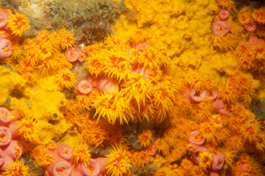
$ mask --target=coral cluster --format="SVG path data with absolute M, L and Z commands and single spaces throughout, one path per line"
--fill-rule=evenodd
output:
M 232 0 L 182 0 L 178 1 L 162 0 L 115 0 L 111 1 L 103 0 L 90 5 L 88 1 L 72 1 L 68 3 L 61 1 L 35 3 L 24 0 L 16 0 L 18 6 L 12 6 L 12 10 L 20 8 L 18 12 L 5 9 L 0 10 L 0 131 L 1 162 L 0 175 L 40 175 L 55 176 L 59 175 L 76 176 L 90 175 L 97 176 L 103 175 L 118 176 L 168 176 L 205 175 L 236 176 L 246 175 L 257 176 L 264 175 L 265 155 L 264 107 L 265 91 L 265 44 L 264 40 L 265 18 L 265 6 L 257 7 L 251 4 L 239 4 Z M 43 18 L 46 27 L 40 27 L 36 15 Z M 33 7 L 43 9 L 39 12 L 28 14 Z M 25 10 L 25 15 L 21 13 L 21 9 Z
M 19 138 L 20 132 L 18 127 L 20 122 L 17 120 L 20 116 L 20 113 L 15 110 L 11 112 L 5 108 L 1 107 L 0 108 L 0 137 L 1 135 L 0 142 L 0 170 L 3 174 L 4 175 L 18 175 L 25 176 L 29 175 L 29 167 L 24 165 L 25 164 L 20 161 L 19 160 L 22 155 L 23 151 L 23 145 L 19 142 Z

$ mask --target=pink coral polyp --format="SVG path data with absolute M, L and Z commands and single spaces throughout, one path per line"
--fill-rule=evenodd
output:
M 0 59 L 3 59 L 9 57 L 12 53 L 12 45 L 10 41 L 11 40 L 1 38 L 0 41 Z
M 227 22 L 223 21 L 218 21 L 214 23 L 213 26 L 213 30 L 215 34 L 219 36 L 223 36 L 229 33 L 231 28 L 231 27 Z
M 89 81 L 85 80 L 81 80 L 83 81 L 80 81 L 79 85 L 78 83 L 78 88 L 79 92 L 83 94 L 87 94 L 91 92 L 93 87 L 92 86 Z
M 66 144 L 62 144 L 58 146 L 58 155 L 64 159 L 66 160 L 70 160 L 71 159 L 73 150 L 70 145 Z
M 253 20 L 249 23 L 244 25 L 244 27 L 248 32 L 252 32 L 256 31 L 257 27 L 257 25 L 255 21 Z
M 10 129 L 6 127 L 0 126 L 0 146 L 4 146 L 10 143 L 11 139 L 12 139 L 12 135 Z
M 10 120 L 10 113 L 9 112 L 6 108 L 0 107 L 0 124 L 3 125 L 9 122 Z
M 66 59 L 70 62 L 74 62 L 78 59 L 79 59 L 80 54 L 78 50 L 75 48 L 72 48 L 68 49 L 65 53 Z
M 3 11 L 0 11 L 0 29 L 5 29 L 8 23 L 8 21 L 6 21 L 10 19 L 9 18 L 7 13 L 5 13 L 5 10 L 1 10 Z
M 218 13 L 219 18 L 223 21 L 227 20 L 229 18 L 230 14 L 228 10 L 222 9 L 221 11 L 220 9 L 219 15 Z

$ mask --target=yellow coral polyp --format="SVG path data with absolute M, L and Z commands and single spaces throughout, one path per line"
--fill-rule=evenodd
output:
M 152 85 L 151 80 L 147 79 L 144 79 L 142 75 L 140 74 L 134 73 L 130 75 L 129 75 L 126 80 L 122 86 L 127 92 L 125 96 L 128 97 L 129 100 L 133 98 L 135 99 L 138 107 L 138 110 L 141 110 L 140 106 L 142 105 L 145 106 L 145 103 L 146 99 L 150 99 L 152 92 Z
M 65 29 L 61 29 L 60 31 L 59 29 L 58 36 L 58 40 L 62 49 L 64 50 L 69 48 L 73 47 L 75 43 L 75 39 L 73 38 L 73 34 L 71 34 Z
M 138 140 L 140 141 L 141 145 L 141 147 L 145 147 L 149 146 L 152 138 L 152 134 L 150 130 L 146 130 L 144 131 L 140 134 L 138 136 Z
M 127 174 L 131 173 L 130 169 L 131 167 L 130 160 L 128 156 L 128 153 L 123 147 L 119 146 L 113 146 L 113 149 L 109 150 L 109 154 L 105 156 L 109 159 L 106 162 L 106 164 L 107 174 L 111 176 L 124 176 L 122 175 Z
M 82 132 L 81 135 L 84 140 L 89 144 L 91 145 L 95 145 L 96 147 L 101 145 L 104 141 L 105 139 L 106 133 L 103 128 L 92 126 L 94 125 L 91 125 L 90 129 L 85 128 Z
M 242 9 L 238 14 L 238 21 L 243 25 L 250 23 L 252 19 L 252 14 L 251 16 L 252 11 L 250 7 L 246 7 Z
M 236 9 L 236 5 L 234 1 L 232 0 L 217 0 L 218 3 L 221 7 L 226 9 L 230 11 L 235 11 Z
M 265 23 L 265 7 L 262 7 L 258 9 L 254 9 L 252 15 L 253 19 L 259 23 L 264 25 Z
M 153 159 L 153 157 L 148 155 L 149 154 L 145 151 L 134 151 L 136 152 L 132 152 L 130 159 L 132 163 L 135 167 L 142 168 L 147 165 L 151 163 L 152 163 Z
M 22 119 L 18 125 L 19 127 L 19 134 L 22 134 L 26 140 L 32 142 L 36 142 L 37 138 L 37 136 L 35 128 L 36 128 L 35 125 L 36 124 L 33 119 L 29 118 L 25 118 L 23 119 Z
M 94 100 L 93 103 L 92 107 L 96 109 L 96 111 L 94 117 L 102 118 L 106 118 L 109 122 L 113 124 L 117 121 L 121 124 L 126 123 L 127 125 L 129 121 L 133 119 L 132 114 L 132 110 L 129 106 L 129 102 L 124 95 L 124 92 L 113 92 L 115 93 L 107 94 L 103 93 L 101 96 L 97 96 L 97 99 Z
M 90 163 L 91 156 L 90 151 L 88 148 L 89 147 L 85 144 L 80 144 L 76 146 L 75 146 L 72 153 L 72 157 L 73 161 L 77 164 L 78 163 Z
M 90 54 L 90 57 L 87 58 L 88 61 L 86 67 L 89 71 L 92 74 L 96 76 L 101 75 L 105 75 L 109 77 L 111 77 L 120 81 L 126 78 L 131 71 L 130 61 L 129 58 L 125 52 L 121 49 L 117 48 L 114 48 L 109 50 L 105 49 L 101 50 L 99 53 L 95 54 Z
M 57 80 L 57 81 L 59 85 L 62 89 L 65 88 L 70 89 L 75 87 L 77 82 L 76 79 L 76 75 L 71 71 L 67 69 L 63 69 L 58 72 L 56 76 Z
M 151 70 L 156 68 L 160 68 L 162 66 L 167 66 L 169 63 L 169 57 L 164 54 L 164 53 L 157 50 L 150 48 L 146 48 L 148 49 L 144 49 L 142 52 L 137 49 L 133 49 L 130 51 L 130 55 L 135 63 L 137 63 L 147 69 L 151 69 Z
M 14 14 L 10 14 L 10 20 L 8 22 L 8 27 L 11 29 L 12 33 L 12 34 L 17 35 L 21 37 L 23 33 L 25 30 L 29 30 L 30 28 L 29 23 L 29 19 L 23 14 L 17 13 L 17 12 Z
M 213 157 L 211 153 L 210 152 L 202 151 L 201 155 L 200 153 L 199 156 L 199 167 L 204 170 L 206 170 L 206 169 L 211 167 L 213 161 Z
M 30 173 L 30 168 L 26 165 L 24 165 L 24 163 L 18 160 L 17 160 L 12 164 L 8 165 L 6 169 L 5 167 L 5 171 L 1 174 L 4 176 L 28 176 L 32 175 Z

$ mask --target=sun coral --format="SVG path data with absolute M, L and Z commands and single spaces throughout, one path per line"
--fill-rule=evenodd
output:
M 138 63 L 138 65 L 142 65 L 144 69 L 150 69 L 152 70 L 156 68 L 161 68 L 159 67 L 164 66 L 166 67 L 169 63 L 169 57 L 164 53 L 158 50 L 152 49 L 153 48 L 149 48 L 142 51 L 132 49 L 130 52 L 130 56 L 135 63 Z
M 37 142 L 36 139 L 37 141 L 37 136 L 35 128 L 36 128 L 35 126 L 36 124 L 33 119 L 29 118 L 26 118 L 22 119 L 18 125 L 19 127 L 19 134 L 21 134 L 27 141 L 36 142 Z
M 30 173 L 30 168 L 28 166 L 24 165 L 24 163 L 18 160 L 16 160 L 13 164 L 9 165 L 8 166 L 5 170 L 6 171 L 2 173 L 3 175 L 4 176 L 28 176 L 32 175 Z
M 95 113 L 94 117 L 102 118 L 106 118 L 109 122 L 113 124 L 117 121 L 121 124 L 126 123 L 127 123 L 131 120 L 133 120 L 132 113 L 132 111 L 129 105 L 129 101 L 124 95 L 125 92 L 116 92 L 109 94 L 105 94 L 105 93 L 97 97 L 93 102 L 93 103 L 92 107 L 96 109 L 96 113 Z
M 126 90 L 128 93 L 125 95 L 129 98 L 127 99 L 132 99 L 133 97 L 136 101 L 138 109 L 138 110 L 142 109 L 140 107 L 141 105 L 145 106 L 145 103 L 146 99 L 150 99 L 152 92 L 152 85 L 151 80 L 147 79 L 147 80 L 144 79 L 142 75 L 134 73 L 134 74 L 129 75 L 125 82 L 122 84 L 122 88 Z
M 230 11 L 235 11 L 236 9 L 236 5 L 234 1 L 232 0 L 217 0 L 218 3 L 221 7 L 226 9 Z
M 170 108 L 173 107 L 173 103 L 175 99 L 175 95 L 177 92 L 175 85 L 174 87 L 174 82 L 169 78 L 171 77 L 166 77 L 164 80 L 154 86 L 153 91 L 152 98 L 150 99 L 153 99 L 155 107 L 158 109 L 157 115 L 155 120 L 159 123 L 163 121 L 166 117 L 166 115 Z
M 254 9 L 252 15 L 253 19 L 259 23 L 264 25 L 265 23 L 265 7 L 262 7 L 258 9 Z
M 125 51 L 120 48 L 114 48 L 109 50 L 105 49 L 101 50 L 100 52 L 96 54 L 92 54 L 87 58 L 88 60 L 86 67 L 92 75 L 98 76 L 100 75 L 104 75 L 115 79 L 119 81 L 126 78 L 131 71 L 130 60 Z
M 90 150 L 88 150 L 88 146 L 85 144 L 78 144 L 80 145 L 76 145 L 73 150 L 72 154 L 72 158 L 76 164 L 79 163 L 89 163 L 89 162 L 91 158 Z
M 145 147 L 149 146 L 152 138 L 152 134 L 150 130 L 146 130 L 144 131 L 140 134 L 138 136 L 138 140 L 140 141 L 141 145 L 141 147 Z
M 54 159 L 54 156 L 53 156 L 49 154 L 45 154 L 46 150 L 46 147 L 43 145 L 37 145 L 39 146 L 35 147 L 31 153 L 32 157 L 34 158 L 38 165 L 39 164 L 41 166 L 47 166 L 53 163 Z
M 74 45 L 75 42 L 72 34 L 70 34 L 66 29 L 63 29 L 59 30 L 58 34 L 58 38 L 60 45 L 63 50 L 70 48 Z
M 81 135 L 84 140 L 89 144 L 91 145 L 95 145 L 96 147 L 100 145 L 104 142 L 106 134 L 105 130 L 100 127 L 101 126 L 97 126 L 91 125 L 91 127 L 89 128 L 87 128 L 87 125 L 86 125 L 84 130 L 82 130 Z
M 238 14 L 238 18 L 239 22 L 243 25 L 250 23 L 252 19 L 252 14 L 251 16 L 252 11 L 250 7 L 244 7 Z
M 205 170 L 211 167 L 212 163 L 214 160 L 213 156 L 210 152 L 202 151 L 203 152 L 199 154 L 198 159 L 199 160 L 198 163 L 200 168 L 204 170 Z
M 129 156 L 128 158 L 128 153 L 125 149 L 120 146 L 116 146 L 115 148 L 113 145 L 113 149 L 109 150 L 109 154 L 105 156 L 109 159 L 106 162 L 107 175 L 108 174 L 112 176 L 121 176 L 124 174 L 128 174 L 132 171 L 130 171 L 131 166 Z
M 141 168 L 145 168 L 143 167 L 149 164 L 152 163 L 153 159 L 153 157 L 149 155 L 146 151 L 135 151 L 131 153 L 130 159 L 132 163 L 135 167 Z
M 62 69 L 64 70 L 60 70 L 57 74 L 58 75 L 56 75 L 59 86 L 63 89 L 64 88 L 70 89 L 76 86 L 77 81 L 76 80 L 76 75 L 71 71 L 67 69 Z
M 14 14 L 10 14 L 10 20 L 8 20 L 8 24 L 7 27 L 13 32 L 11 33 L 17 35 L 21 37 L 23 33 L 25 30 L 29 30 L 30 29 L 29 22 L 28 18 L 23 14 L 17 13 L 17 12 L 13 15 Z

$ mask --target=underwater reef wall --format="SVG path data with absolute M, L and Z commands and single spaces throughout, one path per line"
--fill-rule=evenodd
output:
M 265 14 L 265 5 L 262 1 L 204 0 L 111 0 L 73 1 L 51 0 L 35 1 L 25 0 L 2 1 L 0 12 L 0 175 L 9 176 L 101 176 L 219 176 L 240 176 L 244 175 L 257 176 L 265 175 Z

